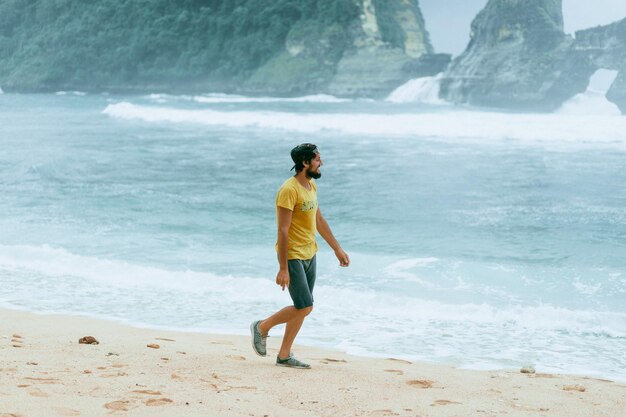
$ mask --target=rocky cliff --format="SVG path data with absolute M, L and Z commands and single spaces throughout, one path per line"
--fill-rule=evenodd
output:
M 570 97 L 585 90 L 594 67 L 583 57 L 571 51 L 575 40 L 563 33 L 562 0 L 489 0 L 486 6 L 472 22 L 470 43 L 465 51 L 451 63 L 442 80 L 441 97 L 452 102 L 482 106 L 524 110 L 554 110 Z
M 449 55 L 434 55 L 417 0 L 217 0 L 206 2 L 194 0 L 169 1 L 105 0 L 86 2 L 78 0 L 1 0 L 0 5 L 0 86 L 6 91 L 48 91 L 65 90 L 138 92 L 149 91 L 211 91 L 282 95 L 326 93 L 348 96 L 382 97 L 411 78 L 438 73 L 449 63 Z
M 365 96 L 379 98 L 384 97 L 397 87 L 411 79 L 435 74 L 443 70 L 450 60 L 450 56 L 445 54 L 434 55 L 421 13 L 416 0 L 364 0 L 360 21 L 353 29 L 352 44 L 338 63 L 336 70 L 327 88 L 328 93 L 340 96 Z
M 341 28 L 335 26 L 315 27 L 306 21 L 297 22 L 289 32 L 285 41 L 285 48 L 256 71 L 239 88 L 245 92 L 281 94 L 303 94 L 313 92 L 321 92 L 339 96 L 381 98 L 410 79 L 435 74 L 443 70 L 449 62 L 450 56 L 446 54 L 434 54 L 417 0 L 360 0 L 359 5 L 359 16 Z

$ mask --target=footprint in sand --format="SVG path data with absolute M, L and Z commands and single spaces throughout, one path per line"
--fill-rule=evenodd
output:
M 103 407 L 109 410 L 116 411 L 129 411 L 130 403 L 130 401 L 126 400 L 118 400 L 112 402 L 106 403 Z
M 77 410 L 72 409 L 63 407 L 54 407 L 53 410 L 59 415 L 64 417 L 79 416 L 81 413 Z
M 148 395 L 161 395 L 163 394 L 159 391 L 147 390 L 134 390 L 131 392 L 136 393 Z
M 118 377 L 127 376 L 128 374 L 124 372 L 119 371 L 115 373 L 110 373 L 98 375 L 102 378 L 113 378 Z
M 433 388 L 432 387 L 435 382 L 434 381 L 426 380 L 410 380 L 406 382 L 408 385 L 423 389 Z
M 31 377 L 25 377 L 24 379 L 35 382 L 43 384 L 56 384 L 60 381 L 59 380 L 55 378 L 49 378 Z
M 387 360 L 392 361 L 408 364 L 412 364 L 412 362 L 406 360 L 394 358 L 387 358 Z
M 4 413 L 0 415 L 0 417 L 24 417 L 20 414 L 10 413 Z
M 48 397 L 48 394 L 44 392 L 38 388 L 35 388 L 28 391 L 28 394 L 35 397 Z
M 329 364 L 329 362 L 336 363 L 347 363 L 347 361 L 343 359 L 325 358 L 323 359 L 321 359 L 320 362 L 324 364 Z
M 172 342 L 176 342 L 174 341 L 176 340 L 167 338 L 159 337 L 154 338 L 157 340 Z
M 430 406 L 441 405 L 445 405 L 458 404 L 462 404 L 459 402 L 448 400 L 437 400 Z
M 374 410 L 369 413 L 370 416 L 375 417 L 377 417 L 398 416 L 400 414 L 392 410 L 386 409 L 382 409 L 380 410 Z
M 15 348 L 19 348 L 23 347 L 23 337 L 17 334 L 13 334 L 12 337 L 11 342 L 13 347 Z
M 173 403 L 173 400 L 164 397 L 164 398 L 155 399 L 151 399 L 147 400 L 144 402 L 146 406 L 161 406 Z
M 579 385 L 567 385 L 562 387 L 562 389 L 565 391 L 572 391 L 585 392 L 586 390 L 587 389 L 583 386 Z
M 226 357 L 232 359 L 241 361 L 245 361 L 247 359 L 243 356 L 237 355 L 226 355 Z
M 211 341 L 210 344 L 227 345 L 233 345 L 233 343 L 228 341 Z
M 383 372 L 393 373 L 397 375 L 403 375 L 404 373 L 403 371 L 394 369 L 387 369 Z

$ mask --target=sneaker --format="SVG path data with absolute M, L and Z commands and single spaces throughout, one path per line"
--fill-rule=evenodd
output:
M 252 345 L 253 349 L 257 355 L 262 356 L 266 356 L 266 340 L 267 336 L 263 336 L 259 330 L 258 326 L 261 321 L 262 320 L 258 320 L 251 323 L 250 327 L 251 333 L 252 339 L 251 337 Z
M 311 367 L 310 365 L 300 361 L 293 356 L 291 353 L 287 359 L 281 359 L 278 355 L 276 361 L 276 366 L 288 367 L 302 369 L 310 369 Z

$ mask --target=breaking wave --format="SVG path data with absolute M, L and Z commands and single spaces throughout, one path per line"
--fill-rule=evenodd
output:
M 392 92 L 386 99 L 386 101 L 397 103 L 419 103 L 439 105 L 446 104 L 446 102 L 439 98 L 440 84 L 442 75 L 441 73 L 435 76 L 418 78 L 409 81 Z
M 195 96 L 187 95 L 151 94 L 147 97 L 152 101 L 158 103 L 163 103 L 179 101 L 191 101 L 199 103 L 213 104 L 226 103 L 279 103 L 283 102 L 304 103 L 340 103 L 353 101 L 349 99 L 338 98 L 330 95 L 319 94 L 299 97 L 251 97 L 236 95 L 223 94 L 215 93 L 216 94 L 193 95 Z
M 270 111 L 224 111 L 205 109 L 181 109 L 173 107 L 141 105 L 125 102 L 107 105 L 103 113 L 113 118 L 142 121 L 152 123 L 167 123 L 196 124 L 210 126 L 223 126 L 240 129 L 255 128 L 291 131 L 308 134 L 328 131 L 354 135 L 397 137 L 404 136 L 454 140 L 469 139 L 484 142 L 515 140 L 550 144 L 562 142 L 571 142 L 589 145 L 606 145 L 623 147 L 626 143 L 626 117 L 605 115 L 537 114 L 516 114 L 461 110 L 415 113 L 376 114 L 366 113 L 305 113 Z

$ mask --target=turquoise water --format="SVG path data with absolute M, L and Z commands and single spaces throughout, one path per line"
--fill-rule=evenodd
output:
M 340 268 L 326 244 L 320 244 L 316 308 L 299 336 L 300 343 L 336 348 L 355 353 L 436 361 L 474 369 L 516 368 L 530 363 L 543 371 L 588 374 L 626 380 L 626 122 L 625 116 L 502 114 L 445 106 L 340 100 L 321 95 L 289 100 L 212 95 L 190 96 L 116 96 L 67 93 L 63 95 L 0 95 L 0 305 L 33 311 L 95 315 L 140 325 L 222 333 L 247 334 L 248 323 L 290 302 L 273 282 L 276 273 L 274 199 L 277 188 L 290 174 L 289 150 L 298 142 L 314 142 L 321 148 L 324 164 L 318 185 L 320 207 L 353 262 L 349 269 Z

